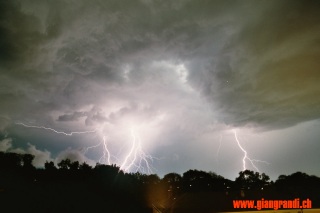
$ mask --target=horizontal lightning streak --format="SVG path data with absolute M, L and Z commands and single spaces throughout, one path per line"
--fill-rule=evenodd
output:
M 86 146 L 86 151 L 85 149 L 84 154 L 88 152 L 89 150 L 90 149 L 99 147 L 101 144 L 100 142 L 99 144 L 87 147 Z
M 254 159 L 251 159 L 252 162 L 264 163 L 265 164 L 270 165 L 270 163 L 266 161 Z
M 28 128 L 32 128 L 43 129 L 52 131 L 58 134 L 62 134 L 67 136 L 71 136 L 75 134 L 83 134 L 94 133 L 98 130 L 83 131 L 79 132 L 74 132 L 66 133 L 68 132 L 59 131 L 55 130 L 55 129 L 42 126 L 39 126 L 27 125 L 23 123 L 14 123 L 17 125 L 21 125 Z
M 132 143 L 131 148 L 129 152 L 125 157 L 120 167 L 120 169 L 126 172 L 135 168 L 137 173 L 137 171 L 143 172 L 152 173 L 152 172 L 149 160 L 153 162 L 154 158 L 150 155 L 148 155 L 143 151 L 140 137 L 135 133 L 133 129 L 131 129 Z M 103 134 L 101 142 L 95 145 L 86 147 L 83 154 L 86 154 L 90 149 L 97 148 L 102 146 L 103 150 L 103 153 L 99 160 L 99 162 L 105 161 L 109 165 L 113 164 L 111 158 L 115 160 L 116 162 L 120 162 L 118 158 L 112 155 L 108 147 L 108 145 L 105 134 L 104 136 Z M 97 129 L 88 131 L 77 131 L 69 132 L 59 131 L 55 129 L 43 126 L 29 125 L 19 122 L 14 124 L 23 126 L 27 128 L 33 128 L 46 130 L 51 131 L 57 134 L 62 134 L 66 136 L 71 136 L 77 134 L 85 134 L 94 133 L 98 134 L 98 133 L 102 134 L 102 128 Z

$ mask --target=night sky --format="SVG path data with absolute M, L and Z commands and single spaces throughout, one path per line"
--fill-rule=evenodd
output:
M 65 157 L 94 165 L 98 163 L 116 163 L 128 172 L 151 172 L 162 176 L 170 172 L 182 173 L 190 169 L 211 171 L 233 180 L 243 168 L 244 151 L 257 167 L 255 169 L 247 158 L 245 168 L 266 173 L 274 180 L 280 175 L 300 171 L 320 177 L 320 14 L 320 1 L 288 0 L 177 0 L 171 1 L 149 0 L 90 0 L 46 0 L 0 0 L 0 151 L 35 154 L 34 165 L 41 168 L 46 161 L 58 162 Z

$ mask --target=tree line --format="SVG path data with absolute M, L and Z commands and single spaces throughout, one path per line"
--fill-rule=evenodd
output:
M 168 208 L 179 208 L 179 200 L 182 206 L 187 206 L 182 201 L 187 202 L 196 200 L 201 193 L 224 200 L 216 204 L 218 210 L 231 210 L 231 199 L 257 199 L 263 197 L 267 199 L 283 199 L 306 198 L 313 199 L 313 207 L 319 206 L 320 202 L 318 194 L 320 187 L 320 178 L 300 172 L 289 175 L 280 175 L 276 181 L 271 181 L 267 174 L 247 170 L 241 171 L 234 181 L 225 178 L 215 173 L 197 170 L 188 170 L 181 175 L 176 173 L 168 173 L 162 178 L 155 174 L 125 173 L 116 165 L 106 165 L 97 163 L 94 167 L 85 162 L 81 163 L 67 159 L 63 159 L 56 165 L 51 161 L 45 163 L 42 169 L 36 168 L 31 164 L 35 156 L 28 154 L 6 153 L 0 151 L 0 200 L 4 200 L 11 212 L 21 212 L 28 208 L 35 212 L 53 212 L 69 210 L 69 211 L 94 212 L 104 208 L 110 212 L 152 212 L 153 206 L 159 205 Z M 25 203 L 21 207 L 14 205 L 16 203 Z M 54 200 L 58 201 L 53 206 Z M 21 196 L 19 200 L 17 194 Z

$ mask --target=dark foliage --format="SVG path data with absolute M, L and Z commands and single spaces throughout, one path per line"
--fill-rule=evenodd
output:
M 247 170 L 239 172 L 239 176 L 233 181 L 227 179 L 214 173 L 196 170 L 189 170 L 182 175 L 175 173 L 169 173 L 161 179 L 155 174 L 148 175 L 139 173 L 124 173 L 117 165 L 96 164 L 95 168 L 85 163 L 73 162 L 69 159 L 64 159 L 56 165 L 52 162 L 46 162 L 43 169 L 35 169 L 32 164 L 34 156 L 27 154 L 6 153 L 0 152 L 0 198 L 3 212 L 128 212 L 152 212 L 157 209 L 163 212 L 174 210 L 174 212 L 203 212 L 226 211 L 234 210 L 232 206 L 232 199 L 293 199 L 297 198 L 304 199 L 308 198 L 312 200 L 314 207 L 320 207 L 320 202 L 318 194 L 320 187 L 320 178 L 299 172 L 287 176 L 281 174 L 274 184 L 266 174 Z
M 265 173 L 259 174 L 258 172 L 254 172 L 249 170 L 247 170 L 239 172 L 239 177 L 236 178 L 235 182 L 238 189 L 261 189 L 269 185 L 270 178 Z

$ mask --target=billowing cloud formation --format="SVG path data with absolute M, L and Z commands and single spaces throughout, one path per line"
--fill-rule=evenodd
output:
M 307 3 L 300 1 L 275 3 L 275 1 L 269 1 L 263 8 L 256 10 L 251 7 L 251 11 L 248 10 L 249 16 L 243 15 L 247 20 L 239 31 L 234 32 L 230 37 L 230 42 L 224 46 L 219 55 L 214 56 L 206 68 L 207 77 L 204 79 L 202 75 L 196 84 L 200 87 L 221 113 L 224 121 L 229 124 L 236 125 L 256 124 L 263 127 L 273 129 L 291 126 L 304 121 L 318 119 L 320 114 L 319 101 L 320 88 L 318 83 L 320 79 L 319 64 L 316 59 L 320 56 L 319 45 L 319 17 L 315 14 L 319 13 L 319 2 L 311 1 Z
M 17 148 L 12 148 L 12 139 L 10 138 L 6 138 L 1 141 L 0 142 L 0 151 L 3 152 L 12 152 L 22 154 L 30 154 L 34 156 L 33 164 L 34 166 L 39 168 L 44 167 L 45 162 L 49 161 L 48 162 L 53 160 L 51 157 L 51 153 L 48 151 L 47 150 L 43 151 L 39 150 L 33 145 L 29 143 L 28 142 L 28 147 L 27 149 Z
M 51 157 L 51 153 L 48 151 L 47 150 L 43 151 L 40 150 L 35 147 L 34 145 L 28 144 L 29 147 L 28 147 L 26 151 L 27 153 L 32 155 L 35 156 L 35 157 L 32 163 L 33 163 L 34 166 L 40 168 L 44 166 L 45 162 L 49 162 L 53 160 Z
M 0 100 L 0 130 L 5 134 L 6 129 L 14 128 L 15 123 L 22 122 L 32 125 L 41 125 L 66 131 L 98 129 L 108 136 L 108 140 L 121 147 L 122 142 L 130 140 L 126 134 L 131 126 L 142 126 L 147 147 L 158 146 L 198 144 L 205 146 L 201 135 L 233 127 L 241 128 L 252 127 L 265 131 L 287 128 L 308 121 L 318 120 L 320 116 L 320 89 L 319 39 L 320 28 L 319 1 L 279 1 L 273 0 L 257 1 L 183 0 L 168 2 L 152 0 L 130 1 L 81 1 L 40 1 L 34 0 L 22 1 L 1 1 L 0 18 Z M 58 153 L 70 145 L 52 141 L 61 139 L 50 135 L 47 142 Z M 85 145 L 84 138 L 68 138 L 72 148 Z M 12 134 L 22 135 L 23 130 L 17 129 Z M 217 133 L 211 140 L 220 141 Z M 38 139 L 37 146 L 45 144 Z M 175 157 L 183 154 L 170 153 Z M 96 144 L 90 140 L 89 146 Z
M 1 141 L 0 142 L 0 151 L 3 152 L 12 152 L 22 154 L 30 154 L 34 156 L 33 165 L 38 168 L 42 168 L 46 162 L 50 162 L 51 161 L 55 162 L 56 166 L 61 160 L 69 158 L 72 161 L 77 161 L 80 163 L 86 162 L 90 165 L 95 165 L 94 161 L 87 158 L 82 152 L 78 150 L 74 150 L 69 148 L 59 153 L 55 159 L 52 158 L 50 152 L 46 150 L 42 151 L 38 149 L 33 145 L 29 143 L 28 142 L 28 146 L 26 149 L 18 148 L 12 149 L 12 139 L 8 138 L 5 139 Z
M 95 163 L 94 161 L 87 158 L 82 152 L 78 150 L 74 150 L 69 148 L 70 149 L 65 150 L 59 154 L 55 160 L 56 164 L 58 164 L 61 160 L 66 159 L 70 159 L 72 162 L 77 161 L 80 163 L 84 163 L 85 162 L 90 165 L 95 165 Z
M 154 1 L 118 2 L 85 1 L 67 2 L 10 1 L 2 3 L 1 42 L 2 46 L 1 61 L 1 81 L 3 89 L 0 95 L 3 101 L 1 105 L 2 115 L 19 118 L 24 115 L 25 120 L 39 117 L 50 120 L 48 113 L 63 112 L 58 118 L 59 122 L 77 120 L 84 116 L 83 107 L 107 105 L 115 101 L 146 101 L 146 90 L 160 91 L 158 100 L 163 99 L 162 93 L 182 92 L 189 85 L 208 99 L 219 116 L 212 118 L 231 125 L 255 124 L 268 128 L 278 128 L 290 126 L 304 121 L 317 119 L 319 115 L 319 64 L 316 59 L 319 55 L 318 45 L 319 41 L 319 19 L 317 15 L 319 6 L 317 1 L 304 2 L 300 1 L 263 1 L 258 4 L 253 1 L 179 1 L 175 3 L 162 3 Z M 179 84 L 179 70 L 182 65 L 185 73 L 184 80 Z
M 8 138 L 1 140 L 0 143 L 0 150 L 1 152 L 5 152 L 12 147 L 12 139 Z

